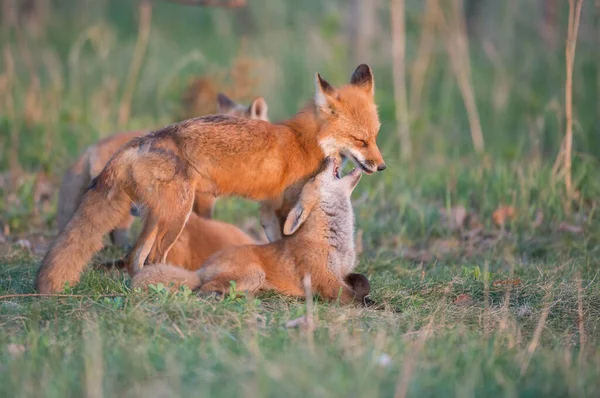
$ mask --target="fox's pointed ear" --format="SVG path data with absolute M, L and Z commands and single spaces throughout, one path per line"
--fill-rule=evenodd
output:
M 332 99 L 335 98 L 336 93 L 334 88 L 324 79 L 323 79 L 318 72 L 315 76 L 315 103 L 317 108 L 327 112 L 331 112 L 333 108 L 331 102 Z
M 365 64 L 360 64 L 356 69 L 351 77 L 350 84 L 357 86 L 362 88 L 370 94 L 374 96 L 374 76 L 372 71 L 370 67 Z
M 268 117 L 267 115 L 268 111 L 268 107 L 267 103 L 263 97 L 258 97 L 249 105 L 248 112 L 251 119 L 255 119 L 268 121 Z
M 223 93 L 219 93 L 217 97 L 217 107 L 218 113 L 226 113 L 230 111 L 235 108 L 237 104 Z
M 284 235 L 291 235 L 295 233 L 306 220 L 310 212 L 310 209 L 305 209 L 301 200 L 299 200 L 289 213 L 286 219 L 283 230 Z

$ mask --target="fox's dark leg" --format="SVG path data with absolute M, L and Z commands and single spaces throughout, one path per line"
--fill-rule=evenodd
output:
M 260 213 L 260 223 L 264 230 L 268 240 L 271 243 L 282 239 L 282 226 L 279 221 L 275 213 L 276 209 L 280 207 L 282 203 L 282 199 L 281 197 L 274 200 L 265 201 L 261 202 Z
M 125 260 L 127 270 L 131 277 L 142 268 L 156 240 L 158 225 L 158 217 L 151 213 L 146 215 L 142 231 L 135 244 Z
M 216 197 L 214 195 L 198 192 L 197 192 L 195 196 L 193 210 L 198 216 L 209 219 L 212 219 L 214 210 L 214 205 L 216 201 Z
M 185 181 L 181 181 L 179 184 L 171 183 L 169 189 L 163 192 L 161 198 L 161 204 L 158 210 L 157 231 L 156 240 L 148 258 L 148 263 L 164 263 L 169 250 L 178 238 L 186 224 L 193 207 L 194 201 L 194 192 L 193 187 Z
M 129 244 L 129 230 L 134 220 L 133 216 L 131 214 L 127 214 L 119 224 L 114 230 L 110 232 L 110 236 L 112 244 L 117 246 L 121 248 L 126 248 Z

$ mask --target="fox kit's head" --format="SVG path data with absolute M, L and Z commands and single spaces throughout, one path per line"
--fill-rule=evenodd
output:
M 384 170 L 386 166 L 377 145 L 376 140 L 380 128 L 380 124 L 374 97 L 374 77 L 369 65 L 362 64 L 357 67 L 351 78 L 350 83 L 338 89 L 334 88 L 317 73 L 315 80 L 316 89 L 315 96 L 315 102 L 317 117 L 321 127 L 320 129 L 319 142 L 326 156 L 342 157 L 351 159 L 356 165 L 368 174 Z
M 342 177 L 340 174 L 340 166 L 338 161 L 331 157 L 327 157 L 321 171 L 314 177 L 306 183 L 295 206 L 289 213 L 285 223 L 283 231 L 285 235 L 291 235 L 302 225 L 317 206 L 326 213 L 328 217 L 339 218 L 348 224 L 352 236 L 353 225 L 353 212 L 350 198 L 351 194 L 361 178 L 362 174 L 359 168 L 356 168 L 349 173 Z
M 238 104 L 220 92 L 217 97 L 218 109 L 218 113 L 226 115 L 258 120 L 269 121 L 268 114 L 268 107 L 266 102 L 263 97 L 258 97 L 252 101 L 252 103 L 248 106 Z

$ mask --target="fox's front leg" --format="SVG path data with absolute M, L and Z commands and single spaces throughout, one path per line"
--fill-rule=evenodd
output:
M 282 205 L 282 196 L 273 200 L 265 201 L 261 202 L 260 215 L 260 223 L 264 230 L 268 240 L 271 243 L 282 239 L 282 227 L 276 214 L 276 210 Z
M 134 246 L 125 259 L 125 265 L 131 278 L 140 270 L 141 270 L 155 243 L 158 229 L 158 219 L 155 214 L 148 212 L 145 216 L 143 229 Z

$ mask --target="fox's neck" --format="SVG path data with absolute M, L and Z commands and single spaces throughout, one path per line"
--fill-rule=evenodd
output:
M 281 123 L 283 125 L 292 130 L 300 144 L 309 149 L 315 149 L 312 147 L 319 147 L 319 136 L 321 127 L 316 115 L 314 103 L 312 101 L 304 107 L 291 118 Z
M 291 131 L 296 145 L 293 145 L 302 153 L 302 162 L 296 164 L 294 169 L 306 168 L 301 174 L 305 177 L 311 177 L 318 170 L 324 159 L 325 155 L 319 141 L 320 129 L 320 124 L 315 113 L 315 108 L 314 104 L 308 104 L 290 119 L 279 123 Z M 295 182 L 290 179 L 289 183 Z
M 337 201 L 333 203 L 329 203 L 322 201 L 313 208 L 303 225 L 300 228 L 292 237 L 297 237 L 303 240 L 308 240 L 317 243 L 327 244 L 333 251 L 337 250 L 346 251 L 354 249 L 354 216 L 351 203 L 348 199 L 348 201 Z

